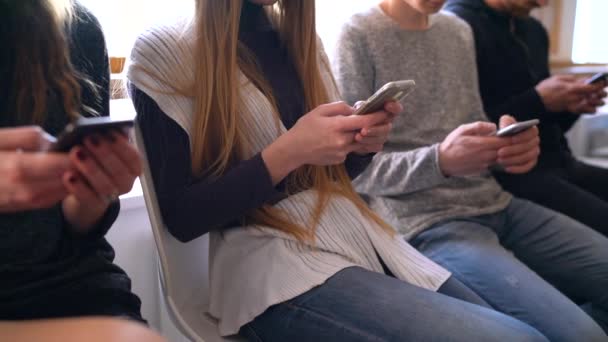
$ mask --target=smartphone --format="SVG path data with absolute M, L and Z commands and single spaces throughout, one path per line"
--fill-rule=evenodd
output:
M 494 136 L 501 137 L 507 137 L 515 135 L 537 125 L 541 122 L 537 118 L 532 120 L 524 121 L 515 123 L 501 129 L 496 132 Z
M 594 84 L 603 81 L 608 81 L 608 73 L 597 73 L 585 81 L 586 84 Z
M 127 133 L 132 128 L 134 123 L 133 120 L 114 120 L 108 117 L 96 117 L 94 118 L 81 118 L 75 122 L 67 125 L 63 132 L 58 137 L 56 142 L 51 145 L 50 151 L 57 152 L 68 152 L 72 147 L 83 144 L 83 139 L 94 134 L 103 134 L 112 131 L 120 131 Z
M 404 80 L 400 81 L 389 82 L 382 87 L 359 107 L 356 110 L 354 114 L 359 115 L 369 114 L 383 109 L 386 102 L 395 101 L 400 101 L 411 93 L 414 89 L 416 84 L 413 80 Z

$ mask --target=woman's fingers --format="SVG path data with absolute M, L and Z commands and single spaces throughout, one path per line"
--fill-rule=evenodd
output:
M 108 133 L 108 136 L 112 142 L 110 146 L 111 150 L 122 162 L 126 167 L 134 178 L 138 176 L 142 173 L 142 165 L 140 156 L 137 150 L 129 141 L 127 137 L 123 134 L 113 131 Z
M 70 157 L 73 163 L 85 182 L 90 185 L 91 189 L 96 193 L 99 198 L 104 199 L 118 196 L 119 194 L 117 187 L 110 178 L 98 164 L 92 154 L 92 153 L 81 147 L 75 147 L 70 153 Z
M 49 208 L 57 204 L 67 196 L 67 191 L 61 181 L 58 181 L 59 177 L 50 180 L 27 184 L 26 186 L 21 186 L 11 191 L 3 191 L 0 195 L 0 212 L 12 212 L 35 209 Z
M 98 165 L 106 174 L 115 186 L 120 194 L 124 194 L 131 190 L 132 185 L 135 175 L 131 175 L 131 171 L 122 159 L 115 153 L 111 142 L 106 138 L 96 135 L 92 136 L 92 137 L 85 139 L 85 146 L 91 153 Z
M 38 153 L 0 152 L 0 169 L 5 177 L 21 183 L 36 182 L 44 181 L 58 177 L 71 168 L 71 163 L 68 157 L 64 154 L 48 153 Z
M 367 137 L 371 138 L 372 137 L 387 137 L 389 134 L 392 128 L 392 124 L 390 123 L 384 123 L 386 124 L 375 125 L 377 126 L 363 128 L 360 132 L 362 136 L 367 138 Z
M 41 128 L 37 126 L 23 126 L 25 127 L 7 128 L 0 128 L 0 135 L 3 139 L 0 139 L 0 150 L 12 150 L 21 149 L 27 151 L 37 151 L 46 150 L 56 139 L 47 133 Z
M 336 117 L 338 124 L 339 124 L 337 128 L 340 131 L 359 131 L 364 128 L 372 127 L 377 125 L 386 123 L 390 119 L 392 114 L 384 111 L 381 111 L 363 115 L 355 115 Z
M 93 190 L 86 180 L 80 175 L 73 172 L 68 172 L 63 177 L 63 183 L 68 191 L 76 197 L 80 202 L 87 203 L 99 203 L 105 201 L 100 197 L 97 192 Z
M 387 102 L 384 107 L 385 111 L 386 111 L 394 115 L 400 114 L 403 110 L 404 109 L 402 104 L 400 102 L 396 101 L 390 101 L 392 102 Z
M 356 135 L 355 140 L 360 143 L 370 145 L 376 144 L 380 144 L 384 143 L 387 139 L 389 135 L 392 128 L 392 124 L 388 123 L 375 126 L 368 128 L 364 128 Z

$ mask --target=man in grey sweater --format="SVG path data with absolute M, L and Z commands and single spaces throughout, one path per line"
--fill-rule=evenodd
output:
M 608 240 L 577 221 L 527 201 L 514 198 L 500 187 L 488 171 L 489 166 L 498 165 L 507 173 L 526 173 L 535 166 L 539 152 L 538 132 L 535 128 L 510 138 L 495 138 L 496 125 L 487 122 L 479 95 L 474 44 L 470 27 L 455 16 L 438 13 L 444 1 L 406 0 L 384 0 L 380 5 L 353 17 L 344 27 L 339 39 L 333 66 L 343 97 L 350 103 L 365 99 L 387 82 L 403 79 L 415 79 L 417 90 L 404 100 L 405 112 L 395 120 L 393 130 L 383 152 L 377 154 L 368 168 L 354 181 L 358 191 L 368 197 L 372 207 L 397 228 L 416 247 L 449 270 L 496 309 L 532 325 L 551 340 L 562 341 L 587 340 L 606 340 L 606 336 L 594 321 L 558 289 L 571 297 L 592 303 L 592 315 L 599 322 L 608 310 Z M 514 122 L 510 116 L 501 118 L 501 126 Z

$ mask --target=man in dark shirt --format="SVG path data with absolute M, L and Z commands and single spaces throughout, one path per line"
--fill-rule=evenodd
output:
M 516 175 L 497 172 L 496 177 L 503 187 L 517 196 L 528 199 L 568 215 L 608 236 L 608 171 L 581 163 L 572 156 L 564 135 L 573 125 L 581 113 L 592 113 L 603 103 L 605 83 L 586 85 L 582 79 L 567 75 L 550 76 L 549 67 L 549 43 L 548 34 L 540 22 L 529 16 L 531 10 L 546 4 L 547 0 L 448 0 L 446 9 L 453 12 L 468 22 L 474 32 L 481 95 L 487 115 L 496 123 L 504 113 L 512 114 L 518 121 L 540 119 L 541 154 L 538 166 L 528 174 Z

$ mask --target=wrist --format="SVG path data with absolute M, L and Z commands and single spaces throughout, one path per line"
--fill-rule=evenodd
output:
M 92 229 L 101 219 L 110 205 L 102 202 L 94 204 L 83 203 L 74 196 L 72 195 L 65 198 L 62 204 L 63 213 L 65 219 L 75 233 L 86 233 Z
M 282 181 L 288 174 L 305 164 L 304 157 L 300 152 L 302 150 L 294 146 L 293 145 L 288 131 L 262 151 L 261 155 L 264 162 L 272 179 L 273 184 L 275 185 Z
M 447 147 L 445 142 L 443 142 L 439 144 L 438 149 L 438 165 L 439 169 L 444 176 L 447 177 L 451 177 L 452 175 L 448 165 L 449 164 L 446 157 L 447 157 Z
M 546 100 L 546 98 L 544 92 L 542 88 L 539 83 L 539 85 L 535 86 L 534 89 L 540 100 L 545 106 L 547 105 Z

